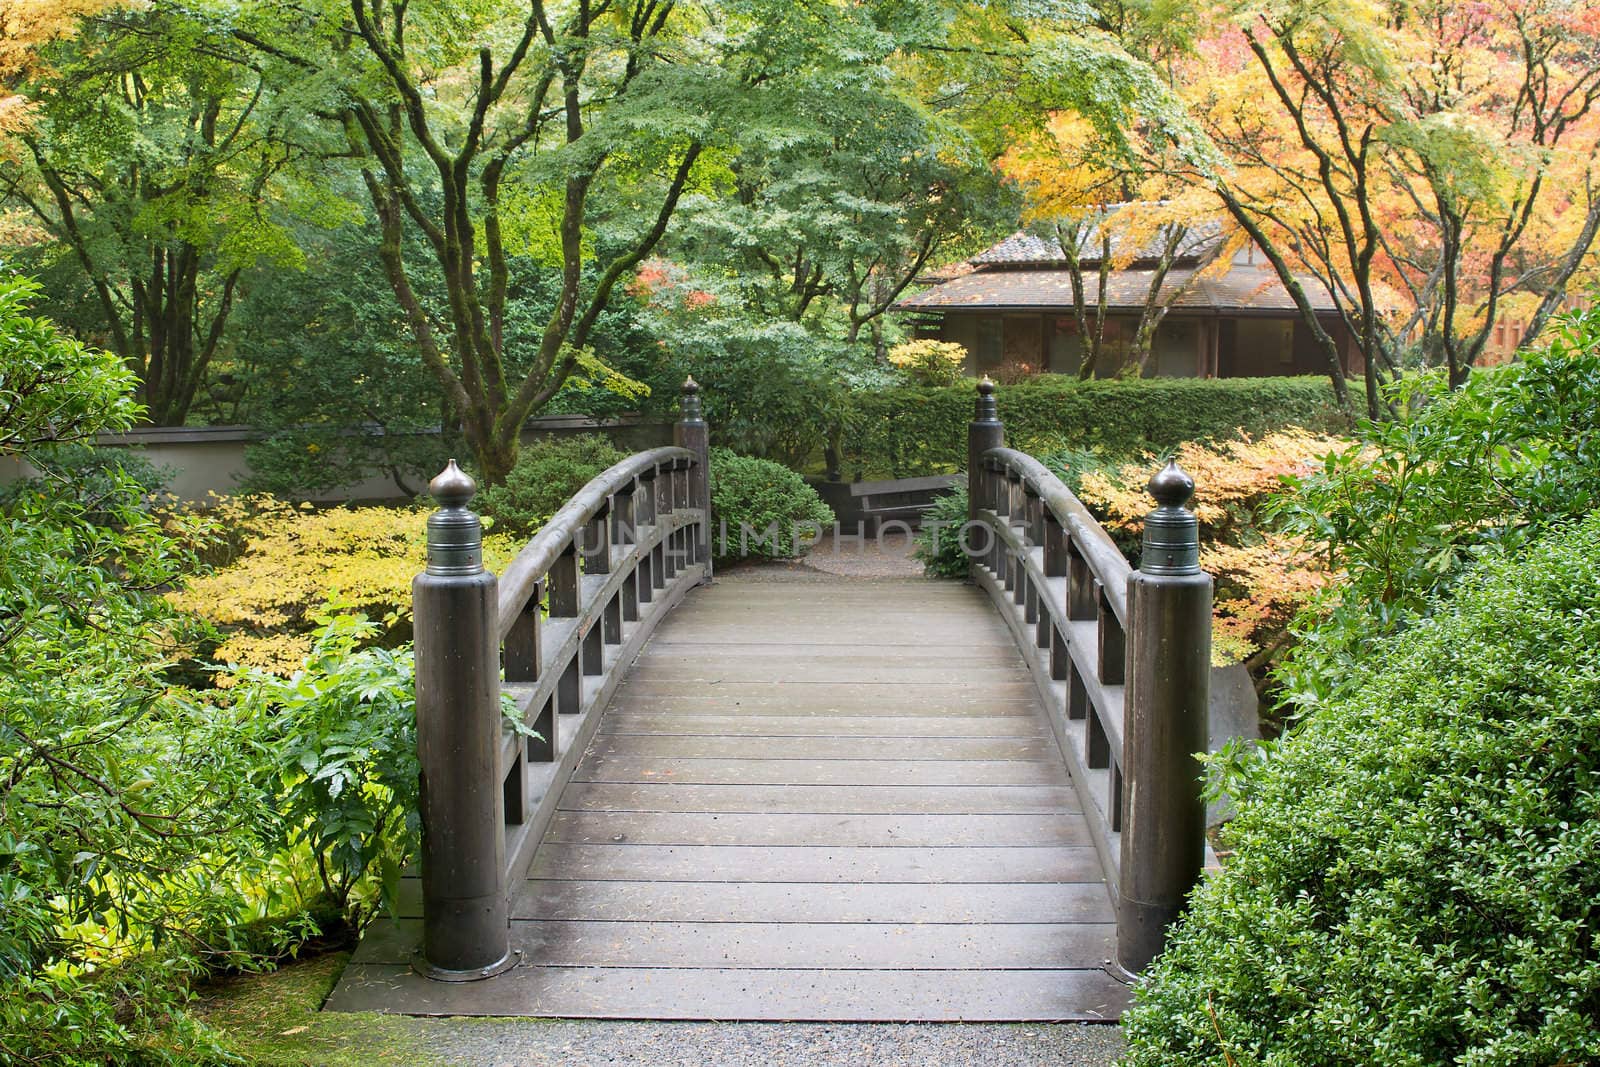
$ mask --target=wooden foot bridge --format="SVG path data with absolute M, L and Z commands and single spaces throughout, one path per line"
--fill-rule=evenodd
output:
M 1207 746 L 1210 580 L 1198 570 L 1188 480 L 1172 467 L 1152 482 L 1162 504 L 1148 525 L 1142 571 L 1133 571 L 1071 493 L 1035 460 L 1004 448 L 991 385 L 981 386 L 972 436 L 971 584 L 793 575 L 711 579 L 705 424 L 690 382 L 675 446 L 637 454 L 596 478 L 541 531 L 499 579 L 484 572 L 470 481 L 452 468 L 435 480 L 429 566 L 414 587 L 424 842 L 420 872 L 404 881 L 400 917 L 372 924 L 327 1007 L 420 1014 L 735 1020 L 1116 1020 L 1129 999 L 1128 980 L 1153 957 L 1203 863 L 1205 816 L 1193 754 Z M 516 731 L 502 714 L 503 692 L 527 727 Z

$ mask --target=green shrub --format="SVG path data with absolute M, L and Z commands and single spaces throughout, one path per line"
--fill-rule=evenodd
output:
M 322 893 L 341 909 L 367 910 L 379 892 L 357 893 L 358 888 L 375 881 L 385 901 L 394 902 L 401 869 L 414 853 L 420 831 L 413 658 L 410 650 L 357 649 L 379 635 L 379 628 L 362 615 L 323 615 L 309 656 L 289 679 L 256 668 L 236 670 L 233 691 L 238 694 L 238 709 L 271 759 L 264 766 L 264 792 L 273 797 L 287 834 L 281 844 L 287 853 L 303 848 L 313 859 Z
M 1367 648 L 1339 699 L 1302 723 L 1255 774 L 1224 834 L 1232 859 L 1200 887 L 1124 1021 L 1134 1065 L 1501 1065 L 1527 1067 L 1600 1061 L 1600 724 L 1600 514 L 1522 554 L 1490 557 L 1431 618 Z
M 228 716 L 174 689 L 165 673 L 174 640 L 182 640 L 184 621 L 150 591 L 178 581 L 196 562 L 149 514 L 142 487 L 120 467 L 102 468 L 92 501 L 63 478 L 38 478 L 0 500 L 0 964 L 0 1063 L 193 1063 L 201 1056 L 196 1034 L 178 1035 L 189 1051 L 162 1045 L 149 1031 L 177 1025 L 185 977 L 232 948 L 228 927 L 245 905 L 238 881 L 260 861 L 262 798 L 251 782 L 253 753 Z M 131 376 L 122 361 L 64 337 L 49 321 L 26 314 L 36 286 L 0 278 L 0 455 L 48 470 L 52 448 L 129 428 L 137 416 Z
M 1325 378 L 1095 380 L 1086 382 L 1060 375 L 1043 375 L 997 389 L 999 412 L 1012 447 L 1037 454 L 1066 448 L 1092 449 L 1118 458 L 1170 450 L 1182 442 L 1233 436 L 1241 429 L 1253 435 L 1294 425 L 1320 430 L 1348 428 Z M 968 381 L 945 387 L 901 387 L 851 393 L 845 415 L 843 446 L 848 472 L 899 477 L 957 471 L 966 464 L 967 426 L 973 415 L 975 383 Z
M 966 487 L 962 486 L 937 498 L 925 514 L 915 539 L 914 557 L 923 562 L 925 573 L 931 577 L 948 578 L 966 578 L 969 571 L 969 558 L 962 549 L 960 530 L 968 520 L 969 499 Z M 976 543 L 981 546 L 983 540 L 978 536 Z
M 1303 627 L 1302 640 L 1281 673 L 1290 699 L 1301 708 L 1314 708 L 1333 698 L 1343 682 L 1346 662 L 1374 635 L 1402 627 L 1433 604 L 1484 553 L 1517 548 L 1553 525 L 1586 515 L 1600 503 L 1600 308 L 1558 321 L 1544 350 L 1526 352 L 1518 363 L 1475 373 L 1463 389 L 1449 394 L 1438 376 L 1410 380 L 1394 397 L 1410 417 L 1360 426 L 1357 447 L 1330 454 L 1318 472 L 1292 480 L 1296 491 L 1279 497 L 1274 520 L 1285 533 L 1306 537 L 1344 577 L 1312 617 L 1328 619 Z
M 836 519 L 833 512 L 799 474 L 775 462 L 739 455 L 722 448 L 711 449 L 711 493 L 714 521 L 719 525 L 715 541 L 720 556 L 733 557 L 749 555 L 764 558 L 790 558 L 803 552 L 804 535 L 810 525 L 829 529 Z
M 537 530 L 573 495 L 598 474 L 627 457 L 602 436 L 595 433 L 569 437 L 555 437 L 524 446 L 504 486 L 486 487 L 476 500 L 482 514 L 493 518 L 496 531 L 526 536 Z
M 0 487 L 0 503 L 14 498 L 20 493 L 44 490 L 47 494 L 71 500 L 82 508 L 85 519 L 103 525 L 119 522 L 116 513 L 124 501 L 141 497 L 151 501 L 161 494 L 174 473 L 173 468 L 156 466 L 140 452 L 128 449 L 99 447 L 75 442 L 40 449 L 29 456 L 29 463 L 41 472 L 39 477 L 20 480 Z

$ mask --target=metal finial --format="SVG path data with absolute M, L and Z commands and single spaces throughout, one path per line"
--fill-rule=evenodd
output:
M 998 421 L 997 406 L 995 395 L 996 388 L 995 384 L 986 374 L 977 384 L 977 398 L 975 408 L 975 421 L 985 423 Z
M 451 576 L 472 575 L 483 571 L 482 552 L 482 525 L 478 516 L 466 507 L 476 493 L 477 483 L 451 459 L 444 470 L 429 483 L 429 491 L 441 507 L 427 519 L 428 562 L 427 573 L 435 575 Z
M 1150 479 L 1147 488 L 1159 506 L 1145 518 L 1140 569 L 1145 574 L 1180 576 L 1199 573 L 1198 520 L 1186 506 L 1194 494 L 1194 480 L 1173 459 Z
M 1174 508 L 1183 508 L 1193 496 L 1195 485 L 1193 478 L 1178 465 L 1174 458 L 1168 462 L 1166 466 L 1152 476 L 1147 485 L 1147 490 L 1161 507 Z
M 691 376 L 687 377 L 681 389 L 680 406 L 683 421 L 690 422 L 703 422 L 702 402 L 700 397 L 701 387 Z
M 456 460 L 451 458 L 444 470 L 429 483 L 429 492 L 442 507 L 462 507 L 475 496 L 477 484 L 471 477 L 459 468 Z

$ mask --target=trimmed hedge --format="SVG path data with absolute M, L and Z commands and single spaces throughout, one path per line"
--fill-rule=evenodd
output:
M 1292 732 L 1251 778 L 1224 836 L 1233 857 L 1197 889 L 1165 952 L 1142 982 L 1124 1025 L 1135 1067 L 1277 1066 L 1426 1067 L 1439 1064 L 1551 1067 L 1600 1062 L 1600 595 L 1600 512 L 1515 557 L 1490 557 L 1430 617 L 1391 638 L 1370 642 L 1351 666 L 1351 685 Z
M 999 411 L 1011 446 L 1037 455 L 1066 448 L 1093 449 L 1118 457 L 1174 448 L 1182 442 L 1231 437 L 1241 430 L 1256 435 L 1291 426 L 1326 432 L 1348 432 L 1351 423 L 1339 409 L 1327 378 L 1313 378 L 1080 380 L 1063 375 L 1043 375 L 997 389 Z M 842 442 L 846 473 L 900 477 L 959 471 L 966 464 L 967 426 L 973 415 L 976 382 L 969 380 L 947 387 L 903 387 L 852 395 Z

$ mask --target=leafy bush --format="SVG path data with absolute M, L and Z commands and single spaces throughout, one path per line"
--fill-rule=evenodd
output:
M 1412 379 L 1396 397 L 1410 417 L 1359 427 L 1359 447 L 1330 455 L 1322 467 L 1297 481 L 1296 492 L 1282 497 L 1276 519 L 1284 531 L 1319 547 L 1330 569 L 1345 574 L 1331 598 L 1306 623 L 1297 649 L 1281 673 L 1293 703 L 1311 709 L 1332 699 L 1343 683 L 1346 662 L 1374 635 L 1402 627 L 1422 613 L 1485 553 L 1516 549 L 1549 528 L 1600 506 L 1600 308 L 1560 320 L 1545 350 L 1526 352 L 1519 363 L 1476 373 L 1462 390 L 1449 394 L 1438 377 Z
M 388 629 L 382 643 L 392 647 L 410 639 L 411 579 L 425 566 L 427 508 L 370 507 L 318 509 L 265 497 L 223 498 L 209 516 L 233 538 L 230 552 L 212 572 L 193 577 L 167 597 L 176 608 L 206 620 L 221 632 L 218 645 L 194 649 L 195 653 L 227 663 L 257 667 L 287 676 L 312 652 L 313 633 L 327 601 L 381 622 Z M 486 565 L 498 573 L 513 558 L 524 542 L 507 534 L 489 533 L 484 543 Z
M 961 379 L 963 367 L 968 355 L 967 350 L 960 344 L 929 339 L 918 339 L 900 344 L 889 350 L 887 359 L 891 365 L 905 372 L 914 383 L 933 386 L 953 385 Z
M 92 507 L 57 479 L 43 478 L 11 492 L 0 507 L 0 902 L 0 1062 L 194 1062 L 143 1030 L 165 1027 L 178 1016 L 182 976 L 233 950 L 230 924 L 244 904 L 237 882 L 260 855 L 254 818 L 264 807 L 251 782 L 251 755 L 228 716 L 173 691 L 163 675 L 173 640 L 183 635 L 183 620 L 149 590 L 180 579 L 195 561 L 147 512 L 142 487 L 118 468 L 109 468 Z M 62 337 L 49 321 L 26 314 L 32 285 L 0 279 L 0 456 L 48 466 L 43 451 L 102 432 L 126 429 L 137 416 L 130 374 L 120 360 Z M 174 1037 L 199 1056 L 205 1044 L 194 1032 Z
M 968 517 L 969 497 L 965 485 L 936 498 L 933 504 L 925 513 L 915 539 L 914 556 L 922 561 L 926 575 L 942 578 L 966 578 L 969 572 L 969 558 L 962 548 L 960 532 Z
M 1124 1020 L 1133 1065 L 1366 1065 L 1501 1064 L 1523 1067 L 1600 1062 L 1600 791 L 1600 514 L 1514 558 L 1491 552 L 1449 602 L 1434 602 L 1434 615 L 1345 662 L 1350 679 L 1338 696 L 1281 743 L 1237 799 L 1237 815 L 1224 832 L 1233 857 L 1200 887 Z
M 357 913 L 366 912 L 375 896 L 394 904 L 402 867 L 414 855 L 420 831 L 415 722 L 414 662 L 411 652 L 357 647 L 377 637 L 380 629 L 363 615 L 323 615 L 302 668 L 286 679 L 255 668 L 235 672 L 236 706 L 268 755 L 266 790 L 286 828 L 285 849 L 305 848 L 313 859 L 323 894 L 342 912 L 350 911 L 354 893 Z M 374 870 L 378 892 L 356 892 L 366 887 Z
M 627 456 L 597 433 L 567 437 L 553 437 L 524 447 L 504 486 L 485 487 L 476 504 L 485 515 L 493 518 L 495 531 L 527 537 L 548 521 L 567 500 L 597 475 Z
M 171 468 L 158 467 L 139 452 L 127 449 L 98 447 L 80 442 L 71 442 L 40 449 L 30 454 L 29 461 L 39 472 L 39 476 L 0 486 L 0 502 L 11 499 L 19 493 L 43 490 L 50 495 L 69 498 L 82 507 L 85 518 L 101 524 L 115 523 L 118 502 L 139 496 L 152 501 L 161 494 L 173 473 Z
M 772 461 L 737 455 L 723 448 L 711 449 L 711 494 L 714 519 L 719 525 L 716 547 L 723 556 L 750 555 L 765 558 L 787 558 L 800 554 L 806 530 L 811 525 L 829 529 L 836 519 L 833 512 L 798 474 Z
M 1321 468 L 1328 458 L 1350 451 L 1350 441 L 1291 430 L 1209 444 L 1186 443 L 1175 451 L 1176 460 L 1195 479 L 1196 491 L 1192 504 L 1201 527 L 1201 566 L 1217 580 L 1213 653 L 1223 662 L 1246 662 L 1259 678 L 1288 644 L 1290 621 L 1331 579 L 1324 555 L 1309 548 L 1301 536 L 1277 531 L 1268 516 L 1290 480 Z M 1152 455 L 1131 463 L 1109 464 L 1092 455 L 1087 462 L 1075 457 L 1052 457 L 1050 464 L 1072 463 L 1077 494 L 1102 522 L 1136 565 L 1144 519 L 1154 505 L 1145 486 L 1162 461 Z
M 999 388 L 998 406 L 1011 446 L 1027 452 L 1051 452 L 1064 446 L 1124 457 L 1171 449 L 1184 442 L 1236 436 L 1239 431 L 1257 435 L 1291 426 L 1319 431 L 1338 430 L 1346 426 L 1326 378 L 1086 380 L 1058 375 L 1042 375 Z M 959 471 L 966 463 L 967 429 L 974 408 L 974 383 L 966 382 L 946 387 L 902 387 L 855 391 L 845 400 L 843 444 L 848 472 L 898 477 Z

